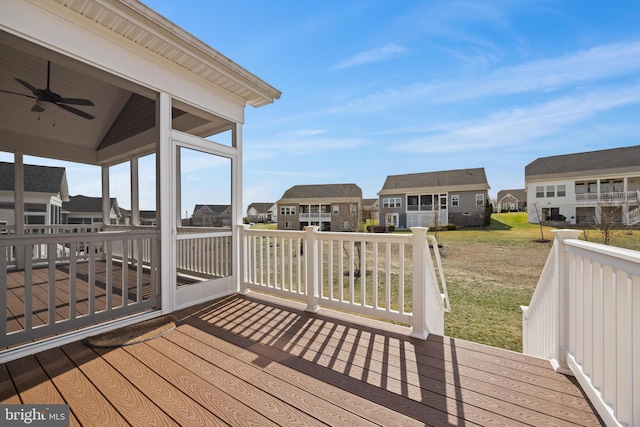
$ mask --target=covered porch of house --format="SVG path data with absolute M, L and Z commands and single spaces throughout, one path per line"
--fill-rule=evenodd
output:
M 242 127 L 246 105 L 257 107 L 271 103 L 280 96 L 280 92 L 139 2 L 56 1 L 28 2 L 9 0 L 0 4 L 0 150 L 11 155 L 15 173 L 13 220 L 2 226 L 0 246 L 0 302 L 7 315 L 0 316 L 4 349 L 2 361 L 81 339 L 86 335 L 134 323 L 238 291 L 238 224 L 242 224 L 241 167 Z M 58 225 L 47 216 L 43 225 L 31 226 L 24 221 L 28 193 L 24 179 L 24 164 L 51 164 L 54 160 L 95 167 L 103 204 L 104 225 L 92 230 Z M 233 221 L 226 227 L 183 227 L 181 219 L 184 210 L 185 171 L 200 167 L 207 182 L 216 181 L 216 186 L 204 185 L 200 192 L 205 201 L 229 204 Z M 129 188 L 130 200 L 119 200 L 120 204 L 131 208 L 131 222 L 128 226 L 109 225 L 108 214 L 114 184 Z M 156 214 L 155 226 L 141 225 L 141 197 L 151 193 Z M 64 293 L 55 291 L 61 267 L 68 270 L 66 311 L 64 315 L 56 308 Z M 22 299 L 12 299 L 11 271 L 22 271 Z M 82 301 L 82 268 L 92 284 L 102 274 L 104 287 L 86 286 L 86 308 Z M 46 298 L 47 313 L 38 318 L 38 298 Z M 104 308 L 99 304 L 98 294 L 106 292 Z M 129 177 L 123 182 L 114 178 L 123 171 Z M 9 313 L 8 302 L 12 302 L 16 317 Z

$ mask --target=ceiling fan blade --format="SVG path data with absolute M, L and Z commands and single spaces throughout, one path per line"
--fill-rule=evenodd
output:
M 14 79 L 27 88 L 33 92 L 35 94 L 39 90 L 27 82 L 25 81 L 14 77 Z
M 61 98 L 58 102 L 66 104 L 77 105 L 90 106 L 94 106 L 95 104 L 91 101 L 87 99 L 66 98 Z
M 37 97 L 30 95 L 20 93 L 11 91 L 5 90 L 0 89 L 0 92 L 2 92 L 17 95 L 34 99 L 38 99 Z
M 61 108 L 72 113 L 84 118 L 90 120 L 94 119 L 94 116 L 91 115 L 75 108 L 62 104 L 57 103 L 54 105 L 56 105 Z

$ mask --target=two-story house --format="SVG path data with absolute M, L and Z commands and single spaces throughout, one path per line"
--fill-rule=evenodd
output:
M 297 185 L 288 189 L 276 203 L 278 207 L 278 229 L 283 230 L 291 229 L 296 230 L 302 229 L 306 226 L 319 226 L 321 231 L 356 231 L 361 220 L 363 202 L 361 189 L 355 184 L 326 184 L 322 185 Z
M 508 190 L 502 190 L 497 193 L 497 212 L 521 212 L 526 211 L 527 201 L 526 193 L 525 189 L 512 189 Z
M 277 205 L 272 202 L 265 203 L 255 202 L 249 205 L 247 209 L 246 217 L 252 222 L 277 222 Z
M 489 188 L 484 168 L 453 170 L 388 176 L 379 194 L 380 220 L 381 225 L 393 225 L 398 228 L 405 229 L 416 226 L 427 227 L 436 225 L 453 224 L 460 226 L 480 226 L 484 224 L 485 210 L 485 203 L 489 200 L 488 192 Z
M 619 148 L 538 158 L 525 167 L 525 181 L 527 193 L 528 219 L 532 224 L 547 220 L 566 220 L 572 224 L 610 222 L 627 225 L 640 224 L 640 212 L 638 202 L 640 198 L 640 145 Z
M 62 220 L 62 205 L 69 197 L 65 167 L 56 167 L 25 164 L 23 169 L 24 203 L 24 225 L 51 225 L 60 224 Z M 0 225 L 7 226 L 12 226 L 16 224 L 15 197 L 14 193 L 15 185 L 15 172 L 14 163 L 0 162 Z

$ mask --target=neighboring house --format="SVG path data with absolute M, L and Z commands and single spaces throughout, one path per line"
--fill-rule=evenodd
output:
M 547 220 L 555 221 L 566 220 L 572 224 L 599 223 L 605 220 L 615 223 L 631 225 L 640 223 L 640 212 L 638 203 L 640 196 L 640 146 L 627 147 L 579 153 L 538 158 L 525 167 L 525 179 L 528 209 L 528 219 L 531 224 Z
M 62 220 L 62 204 L 69 199 L 68 186 L 65 168 L 24 164 L 24 225 L 45 225 L 60 224 Z M 12 226 L 16 224 L 15 217 L 14 191 L 15 185 L 15 169 L 13 163 L 0 162 L 0 226 Z
M 379 202 L 377 198 L 368 198 L 363 200 L 363 219 L 375 220 L 379 220 Z
M 229 227 L 231 224 L 232 210 L 230 205 L 201 205 L 199 204 L 195 206 L 192 216 L 192 226 L 217 227 Z
M 143 225 L 156 226 L 157 224 L 156 216 L 157 214 L 155 210 L 140 210 L 140 225 Z
M 139 210 L 139 225 L 153 226 L 157 226 L 156 216 L 157 214 L 155 210 Z M 132 212 L 129 210 L 120 207 L 121 219 L 121 224 L 131 225 L 132 221 Z M 188 225 L 188 220 L 184 220 L 187 224 L 182 225 Z
M 523 189 L 513 189 L 509 190 L 502 190 L 498 192 L 497 197 L 497 212 L 519 212 L 526 211 L 527 204 L 526 191 Z
M 63 224 L 103 224 L 102 197 L 90 197 L 82 195 L 76 196 L 70 196 L 69 201 L 62 203 L 63 213 Z M 104 221 L 104 223 L 114 225 L 122 223 L 122 215 L 116 198 L 110 198 L 110 206 L 109 221 Z
M 246 217 L 252 222 L 277 222 L 277 204 L 270 202 L 266 203 L 251 203 L 247 209 Z
M 356 231 L 361 220 L 363 202 L 361 189 L 355 184 L 327 184 L 323 185 L 297 185 L 286 190 L 281 199 L 276 202 L 278 209 L 278 230 L 299 230 L 307 226 L 319 226 L 321 231 Z
M 460 226 L 480 226 L 484 224 L 485 204 L 489 199 L 488 192 L 489 188 L 484 168 L 473 169 L 464 169 L 388 176 L 379 194 L 380 216 L 380 224 L 405 229 L 418 226 L 427 227 L 437 224 L 442 225 L 451 223 Z

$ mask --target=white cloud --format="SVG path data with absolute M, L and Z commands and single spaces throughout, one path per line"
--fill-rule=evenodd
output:
M 344 69 L 371 63 L 389 60 L 401 56 L 410 51 L 409 49 L 399 45 L 391 43 L 387 44 L 387 45 L 359 53 L 342 61 L 333 67 L 333 69 Z
M 498 69 L 481 75 L 432 83 L 416 83 L 397 88 L 391 88 L 376 92 L 348 103 L 323 110 L 324 114 L 339 114 L 347 112 L 367 113 L 381 111 L 394 110 L 405 105 L 441 105 L 478 99 L 529 93 L 540 93 L 568 89 L 573 90 L 577 86 L 599 82 L 608 81 L 640 72 L 640 41 L 631 41 L 593 47 L 587 50 L 575 52 L 558 58 L 546 59 Z
M 432 153 L 477 151 L 485 149 L 529 144 L 538 139 L 560 134 L 573 126 L 583 123 L 600 113 L 624 106 L 640 103 L 640 86 L 632 86 L 613 90 L 600 90 L 579 96 L 569 96 L 542 104 L 499 112 L 482 119 L 442 124 L 440 129 L 429 129 L 428 135 L 416 138 L 403 144 L 396 144 L 394 149 Z

